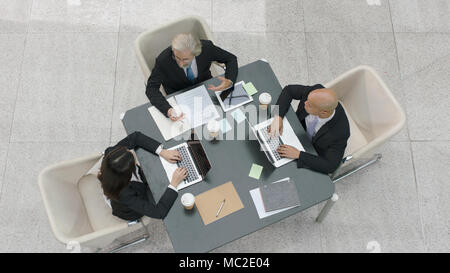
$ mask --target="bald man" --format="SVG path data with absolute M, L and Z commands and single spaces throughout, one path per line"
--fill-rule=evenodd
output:
M 327 174 L 335 171 L 338 167 L 343 157 L 347 142 L 350 135 L 349 123 L 344 110 L 338 101 L 336 94 L 333 90 L 324 88 L 324 86 L 318 84 L 313 86 L 293 85 L 289 85 L 285 87 L 280 95 L 276 104 L 279 105 L 279 115 L 275 116 L 274 120 L 269 128 L 270 135 L 282 134 L 282 120 L 289 109 L 292 99 L 296 99 L 300 101 L 296 114 L 318 154 L 317 156 L 306 152 L 301 152 L 292 146 L 286 145 L 281 145 L 278 149 L 279 156 L 294 159 L 298 159 L 297 164 L 299 168 L 307 167 L 313 170 Z

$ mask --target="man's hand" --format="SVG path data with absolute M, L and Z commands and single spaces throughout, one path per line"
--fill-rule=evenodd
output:
M 221 91 L 228 88 L 233 84 L 232 81 L 221 76 L 216 77 L 222 82 L 217 86 L 215 86 L 211 84 L 208 85 L 208 89 L 212 91 Z
M 288 145 L 280 145 L 278 149 L 277 150 L 281 157 L 294 159 L 298 159 L 300 155 L 300 151 L 295 148 L 295 147 Z
M 176 163 L 177 161 L 181 161 L 181 156 L 178 151 L 174 150 L 168 150 L 164 149 L 160 152 L 160 156 L 164 158 L 164 159 L 170 163 Z
M 182 113 L 178 116 L 177 117 L 176 111 L 172 108 L 171 107 L 168 111 L 168 114 L 169 118 L 173 121 L 177 121 L 183 118 L 184 117 L 184 113 Z
M 274 137 L 278 136 L 278 132 L 281 136 L 283 132 L 283 118 L 279 116 L 275 116 L 271 124 L 268 128 L 268 132 L 270 137 Z

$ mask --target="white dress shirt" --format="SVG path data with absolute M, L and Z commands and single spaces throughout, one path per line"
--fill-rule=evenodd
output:
M 331 116 L 327 118 L 321 119 L 323 118 L 318 117 L 318 121 L 314 129 L 314 135 L 318 132 L 323 125 L 333 118 L 335 114 L 335 110 L 334 110 Z M 305 119 L 306 126 L 308 127 L 309 123 L 310 125 L 311 123 L 314 118 L 314 116 L 312 115 L 308 115 Z
M 196 57 L 194 57 L 192 62 L 191 63 L 191 68 L 195 79 L 196 78 L 198 77 L 198 70 L 196 61 Z M 182 69 L 184 70 L 186 77 L 187 75 L 187 67 Z

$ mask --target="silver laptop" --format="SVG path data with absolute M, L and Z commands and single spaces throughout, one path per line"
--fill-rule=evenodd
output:
M 177 190 L 180 190 L 197 183 L 203 180 L 207 173 L 211 168 L 210 163 L 202 146 L 199 140 L 190 140 L 188 141 L 173 147 L 167 150 L 176 150 L 180 153 L 182 160 L 176 163 L 170 163 L 160 156 L 160 159 L 167 175 L 169 181 L 171 181 L 173 174 L 177 168 L 182 167 L 186 167 L 188 174 L 185 180 L 184 180 L 178 185 Z
M 284 144 L 292 146 L 296 148 L 300 151 L 305 151 L 303 147 L 285 116 L 283 119 L 283 129 L 282 134 L 275 137 L 270 137 L 268 131 L 267 131 L 271 124 L 274 118 L 269 119 L 258 124 L 253 126 L 247 121 L 256 138 L 260 144 L 261 148 L 264 152 L 272 165 L 278 168 L 294 160 L 295 159 L 282 158 L 277 151 L 278 147 Z

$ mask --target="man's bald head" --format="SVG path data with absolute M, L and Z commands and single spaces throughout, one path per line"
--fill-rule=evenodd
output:
M 305 110 L 310 114 L 318 116 L 322 118 L 325 118 L 331 115 L 338 104 L 338 100 L 336 94 L 332 89 L 325 88 L 321 89 L 317 89 L 309 93 L 306 103 L 305 101 Z

